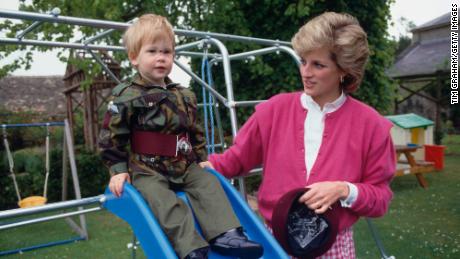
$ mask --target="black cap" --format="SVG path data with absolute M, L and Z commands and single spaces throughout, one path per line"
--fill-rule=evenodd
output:
M 298 199 L 309 189 L 305 188 L 298 188 L 290 191 L 283 195 L 278 201 L 274 209 L 272 219 L 272 227 L 274 236 L 284 249 L 289 254 L 299 258 L 314 258 L 320 256 L 330 249 L 336 238 L 338 226 L 338 219 L 334 209 L 338 204 L 335 204 L 323 214 L 317 214 L 312 210 L 308 208 L 305 204 L 298 202 Z

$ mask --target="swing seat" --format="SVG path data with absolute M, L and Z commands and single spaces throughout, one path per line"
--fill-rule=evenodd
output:
M 20 208 L 24 208 L 38 206 L 43 205 L 47 202 L 47 198 L 46 198 L 42 196 L 30 196 L 26 198 L 25 198 L 18 202 L 18 204 Z

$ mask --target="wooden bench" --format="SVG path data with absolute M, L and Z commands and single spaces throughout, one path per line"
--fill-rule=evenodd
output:
M 423 188 L 427 188 L 428 184 L 426 180 L 423 175 L 425 173 L 435 172 L 434 163 L 432 162 L 420 160 L 415 160 L 412 153 L 416 151 L 421 146 L 415 146 L 395 145 L 397 159 L 398 163 L 396 169 L 395 176 L 401 176 L 411 174 L 415 175 L 419 183 Z M 404 155 L 405 160 L 400 160 L 400 155 Z

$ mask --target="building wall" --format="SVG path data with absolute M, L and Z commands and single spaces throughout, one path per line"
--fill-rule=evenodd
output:
M 394 145 L 406 145 L 409 143 L 413 143 L 421 146 L 422 147 L 426 144 L 433 144 L 433 126 L 429 126 L 425 128 L 408 129 L 404 129 L 396 125 L 391 129 L 391 134 L 393 141 Z M 414 156 L 416 160 L 424 160 L 424 154 L 425 156 L 424 148 L 421 148 L 414 152 Z M 415 138 L 417 139 L 416 143 L 412 140 L 414 139 L 414 134 L 418 135 Z M 404 159 L 403 157 L 400 158 Z
M 416 32 L 414 32 L 412 41 L 413 43 L 421 41 L 426 41 L 444 38 L 450 38 L 450 29 L 449 25 L 444 27 Z
M 414 95 L 408 99 L 398 105 L 396 111 L 395 109 L 395 114 L 401 114 L 414 113 L 421 116 L 429 119 L 436 122 L 436 104 L 429 100 L 420 96 Z M 406 96 L 409 94 L 403 89 L 399 89 L 401 96 Z M 423 93 L 427 96 L 429 94 Z

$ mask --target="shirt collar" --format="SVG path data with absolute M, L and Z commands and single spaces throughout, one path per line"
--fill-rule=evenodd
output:
M 314 101 L 312 97 L 304 93 L 301 94 L 300 102 L 301 102 L 303 108 L 307 110 L 314 110 L 312 109 L 325 113 L 329 113 L 333 112 L 337 110 L 343 105 L 346 100 L 346 96 L 343 91 L 342 91 L 341 95 L 334 101 L 331 103 L 326 103 L 323 108 L 322 112 L 321 109 L 319 105 Z
M 148 88 L 154 88 L 152 87 L 159 88 L 168 89 L 180 85 L 177 83 L 173 83 L 171 79 L 168 77 L 165 78 L 166 87 L 163 87 L 159 85 L 155 85 L 148 82 L 144 79 L 142 78 L 140 74 L 136 74 L 134 77 L 132 82 L 137 85 Z

